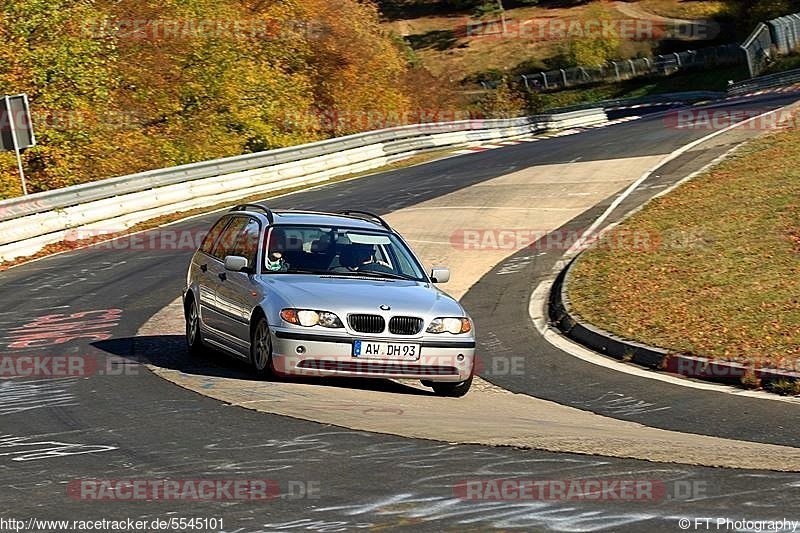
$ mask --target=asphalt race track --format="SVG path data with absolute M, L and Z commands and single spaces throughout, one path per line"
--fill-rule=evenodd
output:
M 800 519 L 800 474 L 741 469 L 732 470 L 500 447 L 461 445 L 369 433 L 233 407 L 162 380 L 144 368 L 136 334 L 140 327 L 181 293 L 190 251 L 141 250 L 100 246 L 58 255 L 1 272 L 0 328 L 4 355 L 83 356 L 97 361 L 97 371 L 74 377 L 5 379 L 0 382 L 0 505 L 17 519 L 149 519 L 192 516 L 224 519 L 220 530 L 231 532 L 282 531 L 341 531 L 382 528 L 467 531 L 491 528 L 566 531 L 679 531 L 679 519 L 721 518 L 757 520 Z M 534 254 L 522 249 L 485 274 L 461 299 L 477 322 L 487 381 L 506 389 L 655 428 L 792 447 L 798 441 L 800 410 L 796 404 L 700 390 L 623 374 L 573 358 L 542 340 L 528 318 L 528 298 L 538 281 L 548 276 L 560 254 L 555 250 Z M 668 153 L 710 132 L 666 127 L 662 116 L 656 115 L 613 126 L 449 159 L 321 187 L 270 200 L 272 207 L 333 210 L 358 207 L 389 214 L 531 166 L 652 156 Z M 640 501 L 466 501 L 457 496 L 453 486 L 465 480 L 506 478 L 611 479 L 630 477 L 657 481 L 667 489 L 661 496 Z M 83 479 L 270 479 L 279 485 L 281 495 L 267 501 L 87 501 L 74 497 L 73 485 Z M 685 155 L 659 171 L 611 217 L 610 221 L 755 133 L 747 131 Z M 792 103 L 798 96 L 784 95 L 726 103 L 731 110 L 766 111 Z M 612 196 L 566 224 L 568 228 L 585 228 L 614 200 Z M 493 359 L 524 355 L 524 372 L 497 372 Z M 218 215 L 211 214 L 171 225 L 176 230 L 207 227 Z M 219 366 L 239 371 L 237 363 L 221 360 Z

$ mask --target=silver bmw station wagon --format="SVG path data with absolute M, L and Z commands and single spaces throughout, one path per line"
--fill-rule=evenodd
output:
M 476 343 L 473 322 L 458 302 L 433 285 L 449 281 L 449 270 L 437 267 L 427 274 L 405 241 L 379 216 L 365 211 L 346 211 L 339 214 L 293 211 L 273 211 L 261 205 L 243 204 L 226 213 L 213 226 L 192 259 L 183 296 L 189 353 L 196 354 L 206 346 L 249 361 L 257 376 L 333 376 L 402 379 L 417 379 L 441 396 L 463 396 L 471 387 Z

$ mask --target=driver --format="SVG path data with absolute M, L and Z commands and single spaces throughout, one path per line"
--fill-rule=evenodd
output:
M 366 244 L 350 244 L 342 250 L 340 257 L 340 265 L 350 271 L 367 271 L 389 273 L 394 273 L 393 269 L 387 264 L 381 261 L 375 260 L 375 250 L 374 245 Z

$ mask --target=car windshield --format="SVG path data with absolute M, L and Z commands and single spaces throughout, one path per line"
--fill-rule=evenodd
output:
M 427 281 L 422 268 L 403 242 L 392 233 L 321 226 L 287 226 L 270 227 L 266 245 L 264 271 L 268 273 L 290 273 L 324 275 L 370 277 Z

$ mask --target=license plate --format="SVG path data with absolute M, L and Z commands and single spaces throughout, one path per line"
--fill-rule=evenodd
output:
M 353 344 L 353 356 L 364 359 L 381 359 L 404 360 L 419 360 L 420 348 L 418 344 L 396 343 L 377 342 L 367 341 L 355 341 Z

